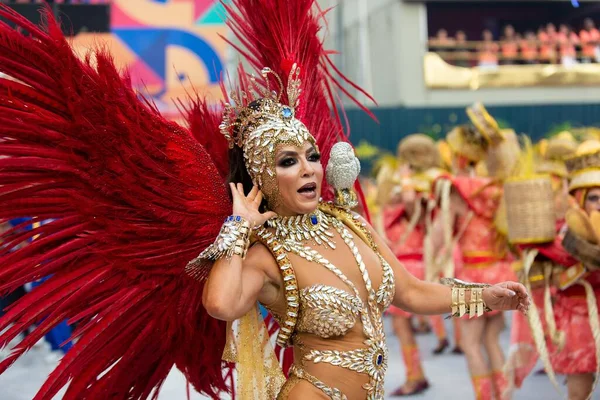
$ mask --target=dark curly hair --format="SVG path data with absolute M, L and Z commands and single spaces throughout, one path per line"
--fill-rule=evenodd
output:
M 245 163 L 243 150 L 239 146 L 234 146 L 229 152 L 229 171 L 228 182 L 238 183 L 242 183 L 244 189 L 244 193 L 248 194 L 251 190 L 253 186 L 253 182 L 246 168 Z M 265 212 L 267 209 L 267 204 L 264 198 L 258 211 Z

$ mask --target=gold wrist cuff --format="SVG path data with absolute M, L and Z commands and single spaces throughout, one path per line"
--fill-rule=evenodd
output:
M 443 278 L 441 283 L 451 287 L 451 296 L 452 300 L 451 307 L 451 313 L 450 317 L 461 317 L 468 314 L 469 318 L 478 317 L 491 310 L 485 303 L 483 299 L 483 290 L 491 285 L 487 284 L 469 283 L 455 279 Z M 466 291 L 469 290 L 471 294 L 469 302 L 466 302 Z
M 239 216 L 229 216 L 226 219 L 214 243 L 204 250 L 197 258 L 197 259 L 216 260 L 225 257 L 229 259 L 235 255 L 245 258 L 249 247 L 250 239 L 250 222 Z M 189 262 L 193 263 L 196 259 Z

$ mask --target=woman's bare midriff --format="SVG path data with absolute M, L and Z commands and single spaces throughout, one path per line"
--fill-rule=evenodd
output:
M 331 388 L 339 389 L 350 400 L 365 400 L 367 391 L 362 386 L 369 382 L 369 376 L 365 373 L 358 373 L 349 369 L 327 363 L 314 363 L 313 361 L 304 359 L 305 355 L 312 350 L 326 350 L 349 351 L 365 348 L 361 322 L 357 322 L 354 328 L 344 336 L 337 338 L 324 339 L 311 334 L 301 334 L 297 335 L 294 349 L 294 359 L 296 364 L 302 366 L 302 369 L 322 382 Z

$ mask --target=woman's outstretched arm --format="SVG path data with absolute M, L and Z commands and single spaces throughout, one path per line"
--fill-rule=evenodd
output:
M 398 260 L 393 253 L 371 226 L 367 225 L 384 259 L 389 263 L 395 273 L 396 289 L 393 305 L 412 313 L 430 315 L 451 313 L 452 289 L 442 284 L 422 281 L 410 274 Z M 525 313 L 529 306 L 529 297 L 525 288 L 522 284 L 515 282 L 505 282 L 483 289 L 483 299 L 486 305 L 494 310 L 518 310 Z M 465 299 L 468 304 L 470 298 L 470 294 L 468 290 Z

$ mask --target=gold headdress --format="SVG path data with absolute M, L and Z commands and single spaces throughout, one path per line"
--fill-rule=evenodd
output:
M 503 179 L 511 175 L 513 169 L 516 165 L 520 149 L 518 140 L 515 132 L 511 129 L 500 129 L 499 124 L 481 103 L 476 103 L 465 109 L 470 120 L 477 130 L 485 139 L 488 145 L 485 160 L 488 176 Z
M 263 68 L 261 72 L 265 84 L 260 86 L 254 77 L 250 78 L 249 90 L 242 90 L 230 94 L 235 104 L 226 103 L 222 122 L 219 127 L 222 133 L 228 141 L 230 149 L 238 145 L 243 151 L 246 168 L 254 184 L 259 186 L 267 199 L 273 199 L 277 190 L 274 158 L 276 150 L 279 145 L 286 144 L 301 146 L 307 141 L 316 146 L 316 141 L 302 122 L 295 118 L 295 109 L 299 103 L 299 96 L 301 92 L 299 75 L 301 70 L 294 64 L 290 72 L 286 90 L 290 105 L 285 105 L 280 102 L 284 90 L 281 78 L 269 68 Z M 269 75 L 273 75 L 279 83 L 280 87 L 279 92 L 271 91 L 269 84 Z

